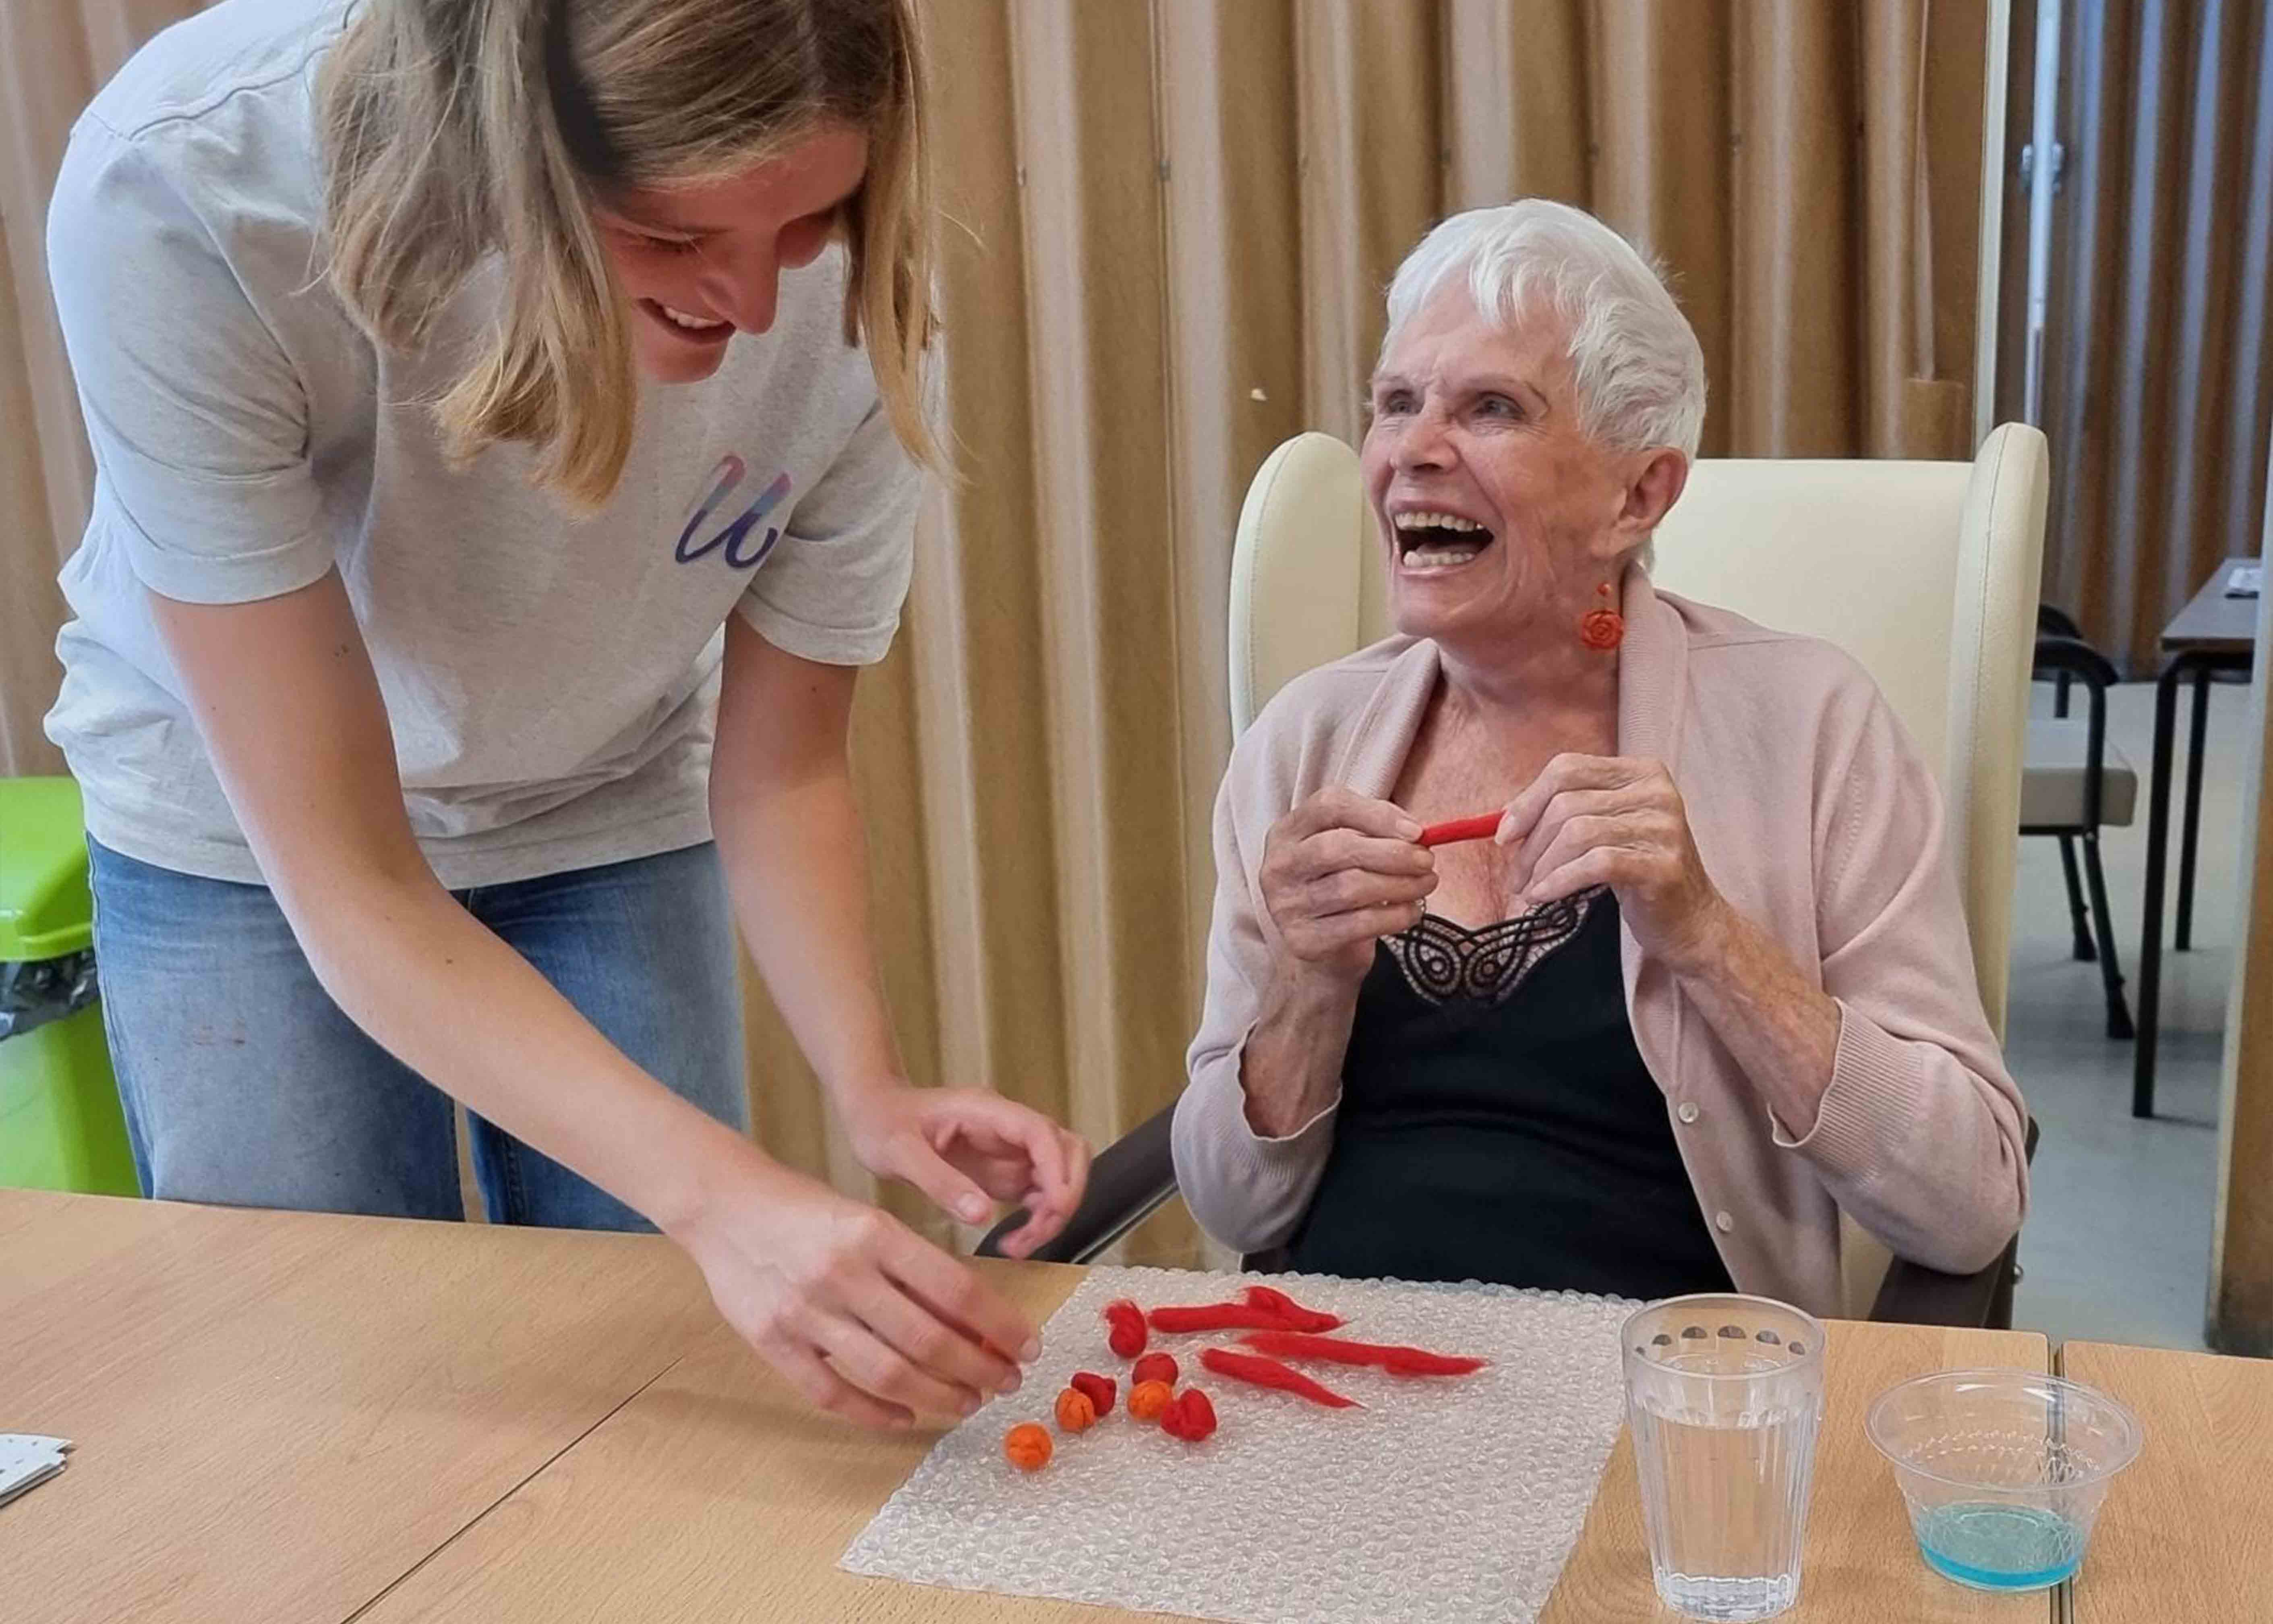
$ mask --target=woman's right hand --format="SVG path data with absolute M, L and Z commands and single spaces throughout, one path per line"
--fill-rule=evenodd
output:
M 992 1395 L 1018 1386 L 1018 1365 L 1039 1355 L 1032 1325 L 975 1273 L 883 1212 L 754 1156 L 708 1194 L 696 1214 L 671 1232 L 701 1267 L 721 1316 L 816 1407 L 866 1425 L 904 1428 L 916 1416 L 966 1416 Z
M 1349 989 L 1362 982 L 1372 963 L 1376 939 L 1408 929 L 1422 917 L 1422 900 L 1437 886 L 1433 853 L 1416 844 L 1422 826 L 1394 805 L 1332 786 L 1301 801 L 1270 830 L 1258 876 L 1264 904 L 1277 932 L 1282 978 Z

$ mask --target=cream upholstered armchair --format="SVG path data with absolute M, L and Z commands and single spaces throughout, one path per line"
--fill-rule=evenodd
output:
M 2009 424 L 1991 433 L 1973 462 L 1704 459 L 1695 465 L 1684 493 L 1657 534 L 1653 580 L 1667 590 L 1840 645 L 1867 668 L 1941 777 L 1984 1006 L 2002 1035 L 2028 703 L 2048 478 L 2046 440 L 2035 428 Z M 1354 450 L 1332 436 L 1309 432 L 1283 443 L 1257 470 L 1239 518 L 1230 593 L 1230 706 L 1239 731 L 1287 680 L 1387 635 L 1384 572 Z M 1946 1277 L 1905 1264 L 1889 1274 L 1887 1252 L 1849 1223 L 1844 1263 L 1848 1311 L 1857 1317 L 1977 1320 L 2008 1304 L 2010 1255 L 1977 1276 Z M 1099 1154 L 1081 1213 L 1044 1255 L 1076 1260 L 1095 1255 L 1174 1192 L 1166 1111 Z

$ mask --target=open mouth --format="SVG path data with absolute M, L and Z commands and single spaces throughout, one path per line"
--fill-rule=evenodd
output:
M 731 322 L 702 318 L 666 306 L 653 299 L 643 298 L 637 301 L 640 308 L 661 327 L 681 339 L 700 344 L 717 343 L 731 336 L 736 329 Z
M 1448 574 L 1469 566 L 1496 542 L 1493 531 L 1478 522 L 1445 510 L 1414 508 L 1393 515 L 1392 520 L 1399 570 L 1407 575 Z

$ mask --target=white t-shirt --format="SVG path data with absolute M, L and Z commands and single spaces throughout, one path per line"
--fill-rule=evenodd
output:
M 260 879 L 154 628 L 145 590 L 200 604 L 257 601 L 340 572 L 377 666 L 413 830 L 446 885 L 494 883 L 672 850 L 708 838 L 707 779 L 723 625 L 734 612 L 783 650 L 829 664 L 869 664 L 889 649 L 908 583 L 919 477 L 884 420 L 865 353 L 843 342 L 841 251 L 784 277 L 775 327 L 735 339 L 716 375 L 696 385 L 641 387 L 637 440 L 616 494 L 596 515 L 575 520 L 526 480 L 527 450 L 493 446 L 461 472 L 446 466 L 429 406 L 452 379 L 465 339 L 495 320 L 494 261 L 461 292 L 419 355 L 380 352 L 324 282 L 320 180 L 311 116 L 315 72 L 348 14 L 338 0 L 226 0 L 153 39 L 98 95 L 75 128 L 52 200 L 48 243 L 54 289 L 98 465 L 91 523 L 61 582 L 74 616 L 57 640 L 66 677 L 47 726 L 81 784 L 94 838 L 131 857 L 180 871 L 241 882 Z

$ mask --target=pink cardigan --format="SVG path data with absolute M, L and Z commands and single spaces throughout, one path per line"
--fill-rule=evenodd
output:
M 1853 659 L 1825 643 L 1766 630 L 1732 613 L 1656 592 L 1637 569 L 1625 584 L 1617 731 L 1620 753 L 1662 760 L 1679 786 L 1707 870 L 1729 903 L 1775 938 L 1839 1004 L 1842 1019 L 1833 1075 L 1813 1129 L 1797 1141 L 1787 1136 L 1668 970 L 1623 930 L 1623 970 L 1632 1029 L 1642 1057 L 1662 1089 L 1688 1173 L 1737 1286 L 1827 1315 L 1841 1312 L 1841 1209 L 1904 1256 L 1944 1271 L 1968 1272 L 1989 1264 L 2018 1229 L 2025 1207 L 2024 1107 L 1983 1013 L 1934 776 L 1871 680 Z M 1241 1061 L 1270 972 L 1269 922 L 1256 880 L 1267 830 L 1298 801 L 1331 783 L 1384 798 L 1396 782 L 1439 678 L 1434 643 L 1397 637 L 1302 676 L 1274 698 L 1239 741 L 1216 804 L 1217 876 L 1204 1011 L 1173 1129 L 1181 1193 L 1208 1233 L 1242 1253 L 1272 1248 L 1290 1237 L 1313 1197 L 1332 1146 L 1333 1106 L 1285 1139 L 1258 1138 L 1245 1118 Z

